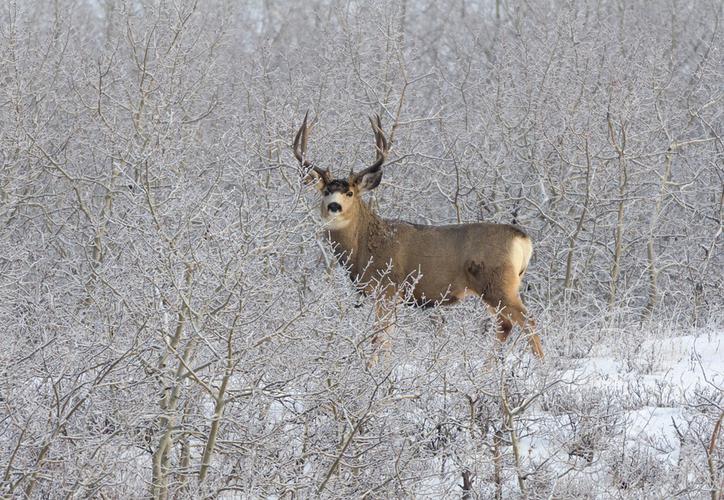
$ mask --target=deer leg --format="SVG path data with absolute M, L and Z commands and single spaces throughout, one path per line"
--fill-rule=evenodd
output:
M 439 307 L 432 312 L 430 316 L 430 320 L 434 329 L 435 335 L 441 335 L 443 331 L 446 321 L 445 317 L 441 311 Z
M 507 313 L 513 323 L 517 324 L 526 335 L 533 354 L 542 359 L 544 355 L 540 338 L 535 331 L 535 321 L 527 318 L 527 311 L 521 300 L 520 295 L 516 295 L 505 300 L 505 305 L 504 314 Z
M 494 306 L 490 303 L 486 304 L 491 315 L 494 316 L 496 323 L 496 337 L 500 343 L 504 343 L 509 336 L 513 328 L 513 324 L 504 310 L 500 310 L 505 306 L 500 302 Z
M 531 349 L 536 356 L 540 358 L 544 358 L 544 353 L 539 335 L 536 333 L 535 329 L 536 325 L 534 320 L 528 319 L 527 326 L 528 324 L 528 338 Z
M 368 363 L 368 368 L 377 364 L 380 352 L 386 355 L 390 350 L 391 343 L 390 336 L 393 331 L 396 320 L 396 302 L 394 300 L 388 300 L 381 298 L 375 302 L 375 317 L 374 330 L 372 338 L 373 353 Z
M 544 355 L 541 342 L 539 337 L 535 332 L 535 322 L 531 319 L 526 319 L 527 311 L 517 293 L 515 296 L 507 297 L 497 300 L 490 298 L 485 298 L 488 308 L 495 317 L 497 322 L 496 336 L 501 343 L 505 342 L 511 333 L 514 324 L 518 325 L 526 335 L 531 349 L 535 356 L 542 358 Z
M 518 292 L 524 270 L 518 272 L 515 268 L 508 266 L 487 269 L 481 264 L 470 260 L 466 265 L 466 271 L 473 285 L 471 288 L 482 297 L 491 312 L 496 318 L 498 325 L 496 335 L 499 341 L 504 342 L 509 336 L 514 323 L 519 325 L 523 331 L 527 332 L 528 341 L 534 354 L 538 357 L 543 357 L 543 349 L 539 338 L 534 329 L 535 325 L 534 321 L 525 319 L 527 312 Z

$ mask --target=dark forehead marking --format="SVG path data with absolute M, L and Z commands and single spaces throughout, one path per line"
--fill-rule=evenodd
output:
M 328 183 L 326 187 L 331 192 L 345 192 L 350 189 L 349 182 L 345 180 L 336 179 Z

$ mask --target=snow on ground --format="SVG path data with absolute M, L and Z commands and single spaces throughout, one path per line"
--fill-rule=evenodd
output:
M 594 357 L 571 360 L 569 365 L 560 371 L 559 376 L 572 389 L 557 398 L 562 403 L 578 398 L 578 408 L 587 406 L 579 402 L 588 400 L 588 407 L 598 419 L 586 420 L 587 416 L 544 407 L 535 412 L 534 424 L 528 427 L 529 435 L 520 440 L 520 455 L 527 456 L 531 465 L 554 461 L 560 464 L 559 470 L 571 480 L 582 475 L 610 478 L 615 467 L 610 459 L 623 450 L 650 457 L 652 467 L 674 467 L 679 462 L 681 451 L 681 433 L 687 429 L 686 401 L 691 401 L 697 391 L 720 392 L 724 386 L 724 330 L 699 334 L 644 340 L 632 351 L 617 345 L 601 346 Z M 571 443 L 590 445 L 591 455 L 586 455 L 571 449 Z M 609 450 L 606 458 L 601 459 L 605 446 Z M 579 434 L 572 437 L 571 428 L 577 428 Z M 612 424 L 606 429 L 605 420 L 610 417 Z M 592 426 L 587 435 L 586 425 Z
M 626 437 L 631 446 L 645 448 L 651 448 L 659 462 L 667 462 L 673 466 L 678 462 L 680 450 L 676 429 L 684 428 L 685 422 L 682 408 L 669 408 L 645 407 L 638 410 L 630 411 L 626 413 Z
M 720 331 L 698 336 L 691 335 L 644 341 L 640 344 L 640 348 L 627 360 L 611 352 L 597 356 L 575 360 L 572 366 L 560 374 L 566 382 L 584 383 L 589 387 L 611 388 L 616 387 L 626 388 L 633 382 L 639 382 L 649 387 L 666 387 L 672 389 L 677 399 L 689 395 L 695 388 L 704 386 L 724 388 L 724 331 Z
M 724 330 L 707 335 L 674 337 L 656 341 L 648 340 L 642 344 L 641 353 L 649 353 L 657 361 L 651 364 L 651 373 L 644 376 L 648 380 L 659 380 L 669 383 L 678 387 L 685 393 L 695 388 L 699 385 L 709 384 L 718 387 L 724 387 Z M 642 365 L 649 361 L 642 359 Z
M 720 385 L 724 382 L 724 330 L 696 336 L 690 335 L 660 339 L 645 340 L 631 357 L 631 361 L 638 375 L 672 383 L 685 390 L 709 382 Z M 564 375 L 569 379 L 578 378 L 582 375 L 589 377 L 595 383 L 617 377 L 632 370 L 625 366 L 626 360 L 604 348 L 605 353 L 598 356 L 580 359 L 578 363 Z

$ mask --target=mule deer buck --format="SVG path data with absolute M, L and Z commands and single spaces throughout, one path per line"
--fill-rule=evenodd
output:
M 497 337 L 501 342 L 507 340 L 514 323 L 527 330 L 531 349 L 536 356 L 543 357 L 541 342 L 534 330 L 534 322 L 526 317 L 526 311 L 519 294 L 521 280 L 532 254 L 532 240 L 521 230 L 509 224 L 477 223 L 446 225 L 420 225 L 397 220 L 382 219 L 362 198 L 363 194 L 377 187 L 382 179 L 382 168 L 389 150 L 379 115 L 370 120 L 375 137 L 376 159 L 372 165 L 357 173 L 351 172 L 347 179 L 333 178 L 328 169 L 321 169 L 306 159 L 306 147 L 310 128 L 306 116 L 294 138 L 293 151 L 305 174 L 305 180 L 313 184 L 322 196 L 321 215 L 338 261 L 347 268 L 356 288 L 365 295 L 378 294 L 375 310 L 379 321 L 385 314 L 385 307 L 395 307 L 402 298 L 411 281 L 416 281 L 410 293 L 413 305 L 430 306 L 455 303 L 468 295 L 479 295 L 498 320 Z M 386 344 L 386 340 L 375 334 L 372 343 L 379 347 Z

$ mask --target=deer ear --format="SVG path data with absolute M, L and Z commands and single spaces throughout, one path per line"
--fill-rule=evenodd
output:
M 321 175 L 317 170 L 311 169 L 304 177 L 303 181 L 306 185 L 310 185 L 315 187 L 320 192 L 324 190 L 329 181 L 328 175 L 324 171 Z
M 360 194 L 375 188 L 380 184 L 383 173 L 381 167 L 374 170 L 361 172 L 359 174 L 355 175 L 352 183 L 356 186 Z

